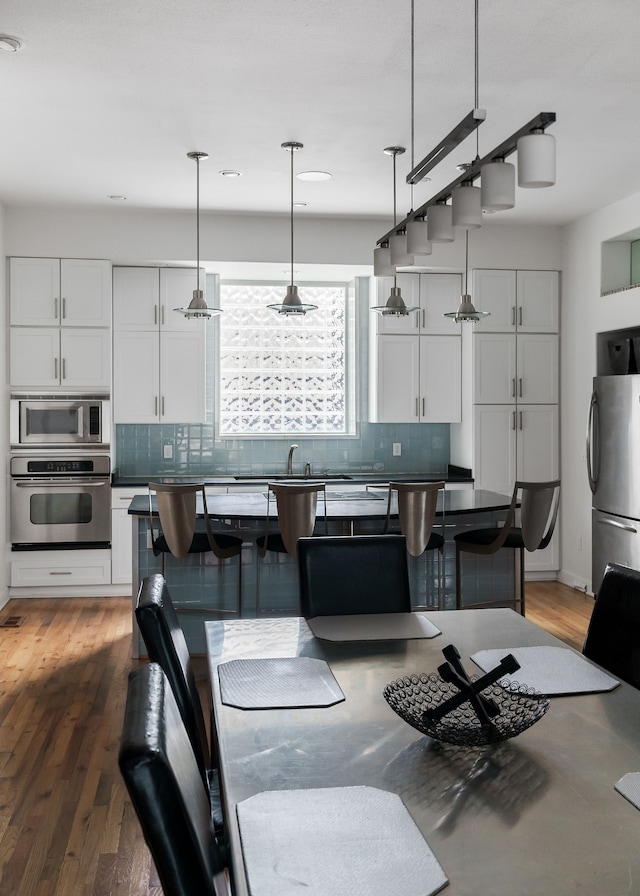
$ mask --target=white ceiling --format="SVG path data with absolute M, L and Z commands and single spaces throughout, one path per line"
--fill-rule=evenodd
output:
M 309 203 L 299 214 L 390 216 L 392 207 L 392 162 L 381 150 L 398 143 L 408 150 L 398 161 L 398 212 L 403 218 L 412 201 L 404 179 L 411 162 L 410 85 L 410 0 L 134 0 L 1 0 L 0 32 L 19 37 L 25 45 L 19 53 L 0 53 L 0 203 L 15 205 L 165 209 L 192 209 L 195 201 L 195 165 L 185 157 L 191 149 L 211 154 L 201 166 L 201 209 L 237 213 L 288 213 L 290 156 L 279 147 L 286 140 L 302 141 L 305 148 L 294 156 L 296 171 L 321 168 L 334 174 L 328 182 L 295 184 L 295 199 Z M 516 209 L 501 213 L 502 220 L 563 223 L 640 190 L 640 9 L 637 0 L 479 0 L 479 104 L 488 114 L 479 131 L 481 157 L 541 111 L 556 112 L 557 184 L 548 190 L 518 190 Z M 420 160 L 474 105 L 474 0 L 415 0 L 415 161 Z M 476 156 L 473 136 L 435 170 L 433 181 L 415 186 L 414 208 L 458 176 L 455 164 Z M 217 172 L 229 168 L 241 170 L 241 178 L 225 179 Z M 113 203 L 110 194 L 126 195 L 126 202 Z

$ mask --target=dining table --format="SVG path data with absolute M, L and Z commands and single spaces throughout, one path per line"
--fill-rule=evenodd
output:
M 640 892 L 640 811 L 617 787 L 625 777 L 640 772 L 640 691 L 616 678 L 510 608 L 412 613 L 413 628 L 384 615 L 341 623 L 340 617 L 310 619 L 286 617 L 206 621 L 205 628 L 216 750 L 228 841 L 231 882 L 234 896 L 268 896 L 292 892 L 323 892 L 294 887 L 286 872 L 288 853 L 301 852 L 300 862 L 315 861 L 322 874 L 326 865 L 339 876 L 341 861 L 353 865 L 338 849 L 330 858 L 322 852 L 323 834 L 343 817 L 318 810 L 316 800 L 330 796 L 329 806 L 342 805 L 374 793 L 383 798 L 370 813 L 362 808 L 354 826 L 371 839 L 371 827 L 394 827 L 396 809 L 384 800 L 398 799 L 437 863 L 435 888 L 405 885 L 401 875 L 425 868 L 410 837 L 389 896 L 442 891 L 453 896 L 560 896 L 617 896 Z M 436 674 L 450 645 L 457 649 L 463 668 L 472 680 L 497 664 L 495 659 L 512 654 L 522 666 L 508 677 L 528 692 L 549 693 L 547 712 L 517 736 L 487 745 L 451 743 L 431 737 L 406 722 L 384 698 L 385 686 L 423 674 Z M 301 850 L 294 837 L 284 843 L 284 856 L 275 855 L 269 840 L 285 820 L 294 829 L 303 821 L 315 831 Z M 381 839 L 377 859 L 382 870 L 389 856 Z M 306 689 L 308 675 L 315 676 L 319 691 Z M 263 887 L 261 870 L 276 881 Z M 326 887 L 323 896 L 343 891 Z

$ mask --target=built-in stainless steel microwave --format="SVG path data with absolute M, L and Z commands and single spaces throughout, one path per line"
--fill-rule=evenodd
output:
M 12 447 L 46 448 L 53 447 L 108 447 L 110 443 L 110 402 L 107 396 L 72 396 L 68 395 L 28 396 L 11 395 L 10 404 L 10 441 Z

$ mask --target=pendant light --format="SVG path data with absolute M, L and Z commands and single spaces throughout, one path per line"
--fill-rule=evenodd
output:
M 411 307 L 407 307 L 401 294 L 401 290 L 397 285 L 397 279 L 394 266 L 394 283 L 391 289 L 389 297 L 385 305 L 372 307 L 370 310 L 375 311 L 383 315 L 404 316 L 417 310 L 417 306 Z M 392 156 L 393 160 L 393 217 L 395 226 L 397 218 L 396 201 L 396 156 L 405 152 L 405 147 L 394 146 L 383 149 L 385 154 Z M 393 235 L 389 240 L 391 251 Z
M 379 246 L 374 249 L 374 276 L 378 277 L 391 276 L 395 276 L 395 267 L 391 264 L 389 244 Z
M 464 290 L 459 305 L 455 312 L 446 312 L 443 316 L 450 318 L 459 323 L 471 321 L 475 322 L 479 321 L 481 317 L 489 316 L 490 312 L 477 311 L 474 306 L 468 293 L 468 244 L 469 234 L 467 229 L 465 232 L 465 259 Z
M 196 252 L 197 287 L 193 292 L 193 297 L 188 307 L 173 309 L 188 318 L 210 318 L 221 313 L 221 309 L 213 309 L 208 307 L 204 298 L 204 294 L 200 287 L 200 210 L 199 197 L 200 193 L 199 170 L 200 161 L 209 158 L 208 153 L 195 151 L 186 154 L 189 159 L 196 160 Z
M 439 243 L 452 242 L 455 238 L 452 221 L 452 210 L 451 206 L 446 204 L 446 200 L 442 200 L 429 207 L 427 214 L 427 225 L 428 239 L 432 242 Z
M 482 213 L 481 192 L 480 188 L 473 185 L 473 180 L 465 180 L 453 189 L 451 194 L 452 214 L 452 227 L 466 230 L 480 227 L 482 223 Z M 479 80 L 478 47 L 478 0 L 474 2 L 474 108 L 477 109 L 479 105 Z M 476 160 L 479 160 L 479 133 L 476 128 Z M 461 167 L 468 169 L 472 166 L 468 164 Z
M 285 296 L 280 304 L 269 304 L 268 308 L 280 314 L 289 315 L 305 314 L 309 311 L 316 310 L 318 306 L 311 304 L 303 304 L 298 294 L 298 290 L 293 281 L 294 267 L 294 228 L 293 217 L 294 199 L 293 190 L 294 186 L 293 175 L 293 156 L 295 152 L 303 148 L 303 144 L 293 141 L 282 143 L 281 147 L 291 154 L 290 175 L 290 269 L 291 273 L 290 280 Z
M 515 166 L 501 158 L 497 158 L 481 167 L 481 201 L 482 209 L 487 212 L 495 212 L 513 208 L 515 204 Z
M 545 133 L 541 128 L 519 139 L 517 145 L 518 175 L 518 186 L 526 188 L 540 188 L 554 185 L 556 180 L 556 162 L 555 139 L 553 135 Z

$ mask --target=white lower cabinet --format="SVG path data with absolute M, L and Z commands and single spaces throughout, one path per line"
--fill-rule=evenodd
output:
M 376 336 L 370 364 L 370 411 L 369 418 L 371 422 L 428 423 L 444 423 L 459 422 L 461 418 L 461 342 L 459 336 L 413 336 L 384 334 Z
M 112 518 L 111 537 L 111 580 L 112 584 L 132 585 L 133 537 L 133 520 L 137 524 L 138 517 L 133 517 L 128 514 L 128 508 L 135 495 L 141 493 L 145 490 L 141 488 L 133 490 L 114 488 L 112 492 L 111 511 Z
M 55 587 L 107 585 L 111 582 L 111 551 L 107 549 L 72 549 L 68 550 L 15 552 L 11 555 L 10 568 L 10 587 Z

